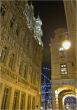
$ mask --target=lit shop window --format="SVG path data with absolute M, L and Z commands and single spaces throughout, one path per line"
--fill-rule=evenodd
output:
M 62 64 L 60 65 L 61 73 L 62 74 L 67 75 L 67 65 L 66 64 Z

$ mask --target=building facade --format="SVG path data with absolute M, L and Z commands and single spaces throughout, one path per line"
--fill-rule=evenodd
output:
M 42 46 L 43 45 L 41 40 L 42 32 L 41 28 L 42 22 L 38 16 L 37 20 L 34 16 L 34 9 L 32 5 L 28 5 L 28 2 L 22 1 L 24 2 L 18 1 L 2 1 L 0 7 L 0 109 L 4 109 L 13 110 L 11 109 L 17 110 L 15 109 L 22 110 L 40 110 L 40 90 L 41 70 L 42 52 L 43 49 Z M 36 32 L 37 24 L 40 29 L 39 34 L 37 34 L 38 32 L 38 28 Z
M 70 93 L 70 97 L 71 95 L 76 96 L 77 89 L 76 88 L 76 58 L 74 53 L 73 52 L 73 47 L 71 46 L 72 47 L 68 50 L 64 50 L 61 46 L 62 42 L 65 40 L 65 36 L 64 33 L 65 33 L 63 29 L 57 29 L 55 32 L 55 37 L 52 39 L 51 44 L 51 60 L 52 70 L 51 68 L 52 72 L 51 74 L 52 86 L 52 97 L 53 95 L 52 102 L 53 110 L 66 110 L 64 104 L 63 106 L 64 102 L 65 99 L 64 98 L 65 96 L 67 97 Z
M 76 110 L 77 108 L 77 72 L 76 68 L 77 70 L 76 61 L 76 36 L 77 32 L 76 27 L 76 1 L 71 0 L 69 1 L 64 0 L 64 4 L 66 17 L 68 32 L 67 32 L 62 28 L 60 28 L 54 31 L 55 35 L 53 39 L 51 39 L 51 45 L 50 49 L 51 53 L 51 65 L 52 71 L 51 75 L 52 83 L 52 97 L 53 95 L 52 104 L 53 110 L 68 110 L 66 109 L 72 110 Z M 69 39 L 71 43 L 71 47 L 67 50 L 64 50 L 64 49 L 61 44 L 62 44 L 63 41 L 67 39 Z M 75 98 L 74 106 L 71 106 L 72 104 L 69 105 L 69 102 L 66 106 L 65 104 L 65 100 L 68 98 L 71 98 L 72 96 L 72 99 Z

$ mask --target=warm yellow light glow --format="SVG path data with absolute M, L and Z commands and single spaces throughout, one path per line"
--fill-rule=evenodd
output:
M 65 48 L 61 47 L 60 46 L 59 51 L 64 51 L 64 49 Z
M 55 95 L 58 95 L 58 90 L 56 90 L 55 93 Z
M 68 50 L 71 46 L 71 42 L 69 40 L 65 40 L 62 44 L 63 48 L 66 50 Z

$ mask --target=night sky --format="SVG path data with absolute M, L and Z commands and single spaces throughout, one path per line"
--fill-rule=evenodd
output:
M 54 37 L 54 30 L 61 27 L 66 28 L 66 21 L 63 2 L 62 0 L 56 0 L 58 1 L 53 0 L 52 2 L 52 0 L 48 1 L 49 0 L 45 1 L 41 0 L 36 1 L 38 0 L 34 1 L 36 0 L 32 1 L 32 3 L 34 6 L 35 17 L 37 17 L 39 13 L 39 15 L 42 21 L 43 25 L 42 24 L 43 35 L 42 39 L 44 44 L 44 53 L 43 62 L 45 63 L 47 63 L 45 62 L 50 63 L 50 55 L 49 46 L 50 38 L 53 37 Z

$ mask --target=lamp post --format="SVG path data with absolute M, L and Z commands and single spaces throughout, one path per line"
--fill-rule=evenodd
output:
M 66 50 L 68 50 L 71 46 L 71 44 L 70 40 L 66 40 L 62 42 L 62 47 Z
M 66 50 L 70 49 L 71 45 L 70 37 L 68 33 L 69 32 L 65 32 L 65 39 L 62 43 L 62 47 Z

